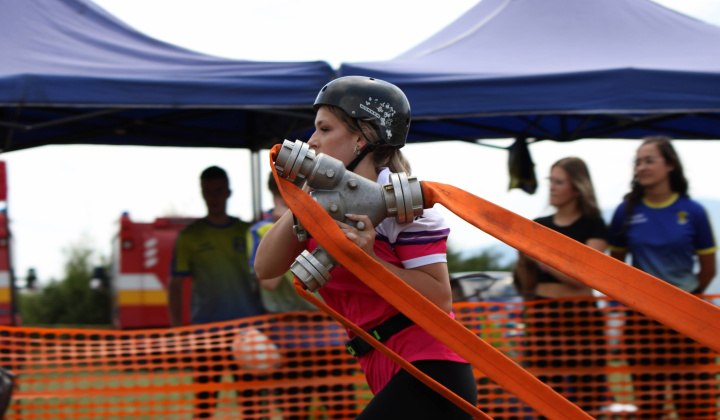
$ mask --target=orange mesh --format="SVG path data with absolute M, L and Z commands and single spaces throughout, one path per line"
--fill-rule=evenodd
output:
M 287 203 L 315 239 L 340 262 L 410 318 L 475 366 L 480 408 L 496 419 L 535 418 L 535 412 L 520 399 L 551 419 L 581 419 L 592 415 L 616 418 L 633 418 L 637 416 L 718 419 L 718 356 L 712 349 L 720 349 L 720 308 L 684 292 L 546 228 L 451 186 L 422 182 L 426 205 L 443 204 L 462 218 L 525 253 L 627 304 L 632 310 L 615 301 L 572 299 L 516 304 L 458 304 L 456 322 L 344 238 L 327 214 L 306 194 L 285 180 L 278 181 Z M 167 330 L 149 330 L 129 332 L 0 327 L 0 362 L 17 375 L 17 387 L 6 419 L 100 418 L 190 418 L 203 412 L 214 418 L 354 418 L 371 397 L 355 360 L 344 351 L 345 331 L 326 316 L 313 312 L 263 316 L 224 323 Z M 640 311 L 710 347 L 705 347 L 633 311 Z
M 203 411 L 211 412 L 215 418 L 266 418 L 272 413 L 297 413 L 303 418 L 322 415 L 331 410 L 352 419 L 371 397 L 363 376 L 353 357 L 348 354 L 343 345 L 346 335 L 343 328 L 322 313 L 315 311 L 262 316 L 230 322 L 163 330 L 118 331 L 0 327 L 1 364 L 17 375 L 16 387 L 7 419 L 90 418 L 137 418 L 147 415 L 154 419 L 189 418 Z M 200 407 L 199 392 L 208 392 L 209 409 Z M 202 376 L 210 379 L 203 384 Z
M 345 328 L 320 311 L 261 316 L 230 322 L 172 329 L 121 331 L 0 327 L 0 364 L 17 374 L 16 388 L 6 419 L 189 419 L 198 412 L 198 393 L 219 391 L 209 411 L 214 419 L 309 418 L 355 418 L 372 396 L 357 363 L 344 349 Z M 647 319 L 614 300 L 563 299 L 524 303 L 461 303 L 453 305 L 458 323 L 483 340 L 594 417 L 628 419 L 642 413 L 658 418 L 720 419 L 720 365 L 718 354 Z M 538 413 L 477 369 L 478 408 L 496 420 L 537 419 Z M 199 383 L 198 378 L 208 370 L 222 374 L 222 382 Z M 720 297 L 712 297 L 711 303 L 720 304 Z

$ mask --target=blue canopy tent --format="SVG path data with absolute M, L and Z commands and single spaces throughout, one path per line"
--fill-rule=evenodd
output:
M 340 68 L 341 75 L 369 75 L 395 83 L 405 91 L 412 105 L 413 117 L 409 141 L 456 140 L 474 141 L 485 138 L 529 138 L 565 141 L 583 138 L 640 138 L 654 133 L 685 139 L 720 139 L 720 28 L 683 15 L 647 0 L 483 0 L 462 16 L 435 35 L 395 59 L 381 62 L 345 63 Z
M 0 0 L 0 151 L 10 151 L 51 144 L 88 144 L 246 148 L 252 150 L 252 173 L 255 218 L 261 217 L 258 150 L 269 147 L 294 133 L 312 128 L 314 116 L 311 106 L 317 93 L 334 73 L 326 62 L 259 62 L 224 59 L 194 52 L 150 38 L 128 26 L 88 0 Z
M 204 55 L 152 39 L 131 28 L 88 0 L 0 0 L 0 141 L 0 150 L 9 151 L 50 144 L 83 144 L 240 147 L 256 150 L 276 143 L 291 133 L 312 126 L 314 116 L 311 105 L 318 91 L 332 77 L 333 69 L 326 62 L 260 62 L 233 60 Z

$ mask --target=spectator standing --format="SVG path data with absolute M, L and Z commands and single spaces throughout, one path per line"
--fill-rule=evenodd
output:
M 260 287 L 260 293 L 265 310 L 270 313 L 275 313 L 310 310 L 318 310 L 315 306 L 297 294 L 294 288 L 292 273 L 288 271 L 282 275 L 274 278 L 258 280 Z M 269 216 L 253 225 L 248 236 L 248 248 L 250 252 L 249 264 L 254 276 L 254 263 L 257 250 L 262 238 L 274 224 L 288 209 L 280 193 L 276 181 L 271 173 L 268 182 L 268 188 L 272 194 L 274 206 Z
M 716 269 L 715 255 L 717 248 L 708 215 L 703 207 L 688 195 L 688 185 L 681 162 L 669 138 L 658 136 L 646 138 L 638 150 L 635 162 L 635 172 L 630 191 L 614 213 L 610 228 L 610 250 L 613 257 L 625 262 L 627 254 L 631 254 L 633 266 L 690 293 L 703 293 L 715 275 Z M 699 270 L 696 274 L 693 268 L 697 256 Z
M 705 291 L 716 273 L 715 255 L 717 248 L 709 218 L 704 208 L 688 196 L 689 187 L 680 159 L 668 137 L 655 136 L 646 138 L 637 151 L 631 190 L 616 210 L 611 223 L 609 240 L 611 255 L 623 262 L 630 253 L 633 266 L 687 292 L 699 294 Z M 683 368 L 695 371 L 683 379 L 698 382 L 701 392 L 673 395 L 672 391 L 665 394 L 656 391 L 680 386 L 679 384 L 655 385 L 659 378 L 651 372 L 633 374 L 634 389 L 642 401 L 656 400 L 655 404 L 644 402 L 639 407 L 639 418 L 659 418 L 669 400 L 673 400 L 679 418 L 708 418 L 716 416 L 714 400 L 701 401 L 700 396 L 709 392 L 712 385 L 701 379 L 702 367 L 697 366 L 702 350 L 690 339 L 680 336 L 672 330 L 633 311 L 627 310 L 626 332 L 636 334 L 626 340 L 652 340 L 641 335 L 651 332 L 664 343 L 654 345 L 665 354 L 685 351 L 697 355 L 683 358 Z M 630 366 L 643 365 L 643 356 L 632 353 L 625 359 Z M 699 267 L 698 271 L 693 270 L 697 261 Z M 671 337 L 666 342 L 663 337 Z M 673 346 L 669 350 L 663 346 Z
M 172 327 L 182 325 L 182 283 L 188 275 L 192 280 L 191 311 L 192 325 L 232 320 L 264 313 L 256 285 L 252 278 L 248 264 L 248 252 L 246 238 L 251 225 L 227 214 L 227 201 L 231 194 L 227 174 L 222 168 L 211 166 L 203 171 L 200 178 L 202 196 L 207 208 L 207 215 L 188 226 L 180 232 L 176 240 L 168 289 L 168 303 Z M 203 373 L 196 379 L 200 383 L 208 383 L 211 379 L 216 383 L 222 382 L 222 369 L 226 366 L 219 355 L 202 358 L 210 363 L 198 367 L 198 371 Z M 212 416 L 210 403 L 202 401 L 210 398 L 210 392 L 204 391 L 198 393 L 198 418 L 208 418 Z
M 577 374 L 572 371 L 576 369 L 601 368 L 606 365 L 603 313 L 596 309 L 592 289 L 583 283 L 520 252 L 515 273 L 516 284 L 523 297 L 529 301 L 525 314 L 524 340 L 527 346 L 523 364 L 527 367 L 561 369 L 566 372 L 562 382 L 568 386 L 568 398 L 586 411 L 598 410 L 605 401 L 605 376 L 589 373 Z M 558 160 L 551 166 L 549 202 L 557 211 L 551 215 L 534 220 L 540 224 L 601 252 L 605 252 L 607 245 L 607 228 L 599 210 L 589 171 L 584 161 L 574 156 Z M 585 296 L 589 299 L 557 301 L 553 299 Z
M 605 252 L 607 245 L 607 229 L 599 210 L 588 168 L 580 158 L 567 157 L 552 164 L 550 176 L 550 205 L 557 209 L 553 215 L 537 218 L 535 222 L 565 235 L 601 252 Z M 526 300 L 545 299 L 579 296 L 592 296 L 592 289 L 584 283 L 530 258 L 525 254 L 519 253 L 516 277 L 519 283 L 519 289 Z

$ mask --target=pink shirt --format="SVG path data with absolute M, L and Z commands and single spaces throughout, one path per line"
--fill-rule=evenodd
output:
M 376 238 L 374 249 L 377 255 L 384 260 L 399 267 L 409 269 L 440 262 L 446 262 L 447 238 L 450 230 L 441 216 L 434 209 L 428 209 L 412 223 L 400 225 L 392 218 L 386 219 L 376 227 Z M 366 330 L 376 326 L 399 312 L 392 306 L 344 267 L 337 267 L 331 272 L 332 277 L 327 285 L 319 291 L 325 302 L 332 308 L 357 325 Z M 417 325 L 413 325 L 390 337 L 384 344 L 410 362 L 421 360 L 446 360 L 464 362 L 466 361 Z M 401 368 L 381 353 L 373 350 L 358 359 L 373 394 L 378 393 Z M 387 183 L 390 172 L 386 169 L 379 174 L 378 183 Z M 313 251 L 318 245 L 312 238 L 308 244 L 308 249 Z M 349 329 L 348 334 L 351 339 L 356 335 Z M 449 315 L 454 318 L 452 311 Z

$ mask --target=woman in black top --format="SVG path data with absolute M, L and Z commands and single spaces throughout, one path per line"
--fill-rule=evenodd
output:
M 607 227 L 600 215 L 588 169 L 585 163 L 580 158 L 568 157 L 558 161 L 551 166 L 550 181 L 550 204 L 557 209 L 553 215 L 536 219 L 536 222 L 600 251 L 604 252 L 607 246 Z M 516 274 L 519 289 L 526 300 L 582 296 L 592 296 L 592 289 L 584 284 L 521 253 L 518 258 Z
M 604 337 L 604 318 L 595 305 L 591 288 L 583 283 L 520 253 L 515 274 L 516 283 L 524 298 L 529 301 L 525 311 L 524 351 L 522 363 L 526 368 L 537 369 L 536 375 L 590 414 L 597 414 L 596 410 L 606 403 L 605 375 L 593 375 L 593 371 L 606 364 L 606 341 Z M 598 208 L 588 169 L 580 158 L 569 157 L 560 160 L 551 166 L 550 181 L 550 204 L 557 210 L 553 215 L 536 219 L 536 222 L 604 253 L 607 245 L 607 229 Z M 584 296 L 588 299 L 556 300 L 562 298 Z M 584 373 L 574 373 L 577 368 L 582 369 Z

